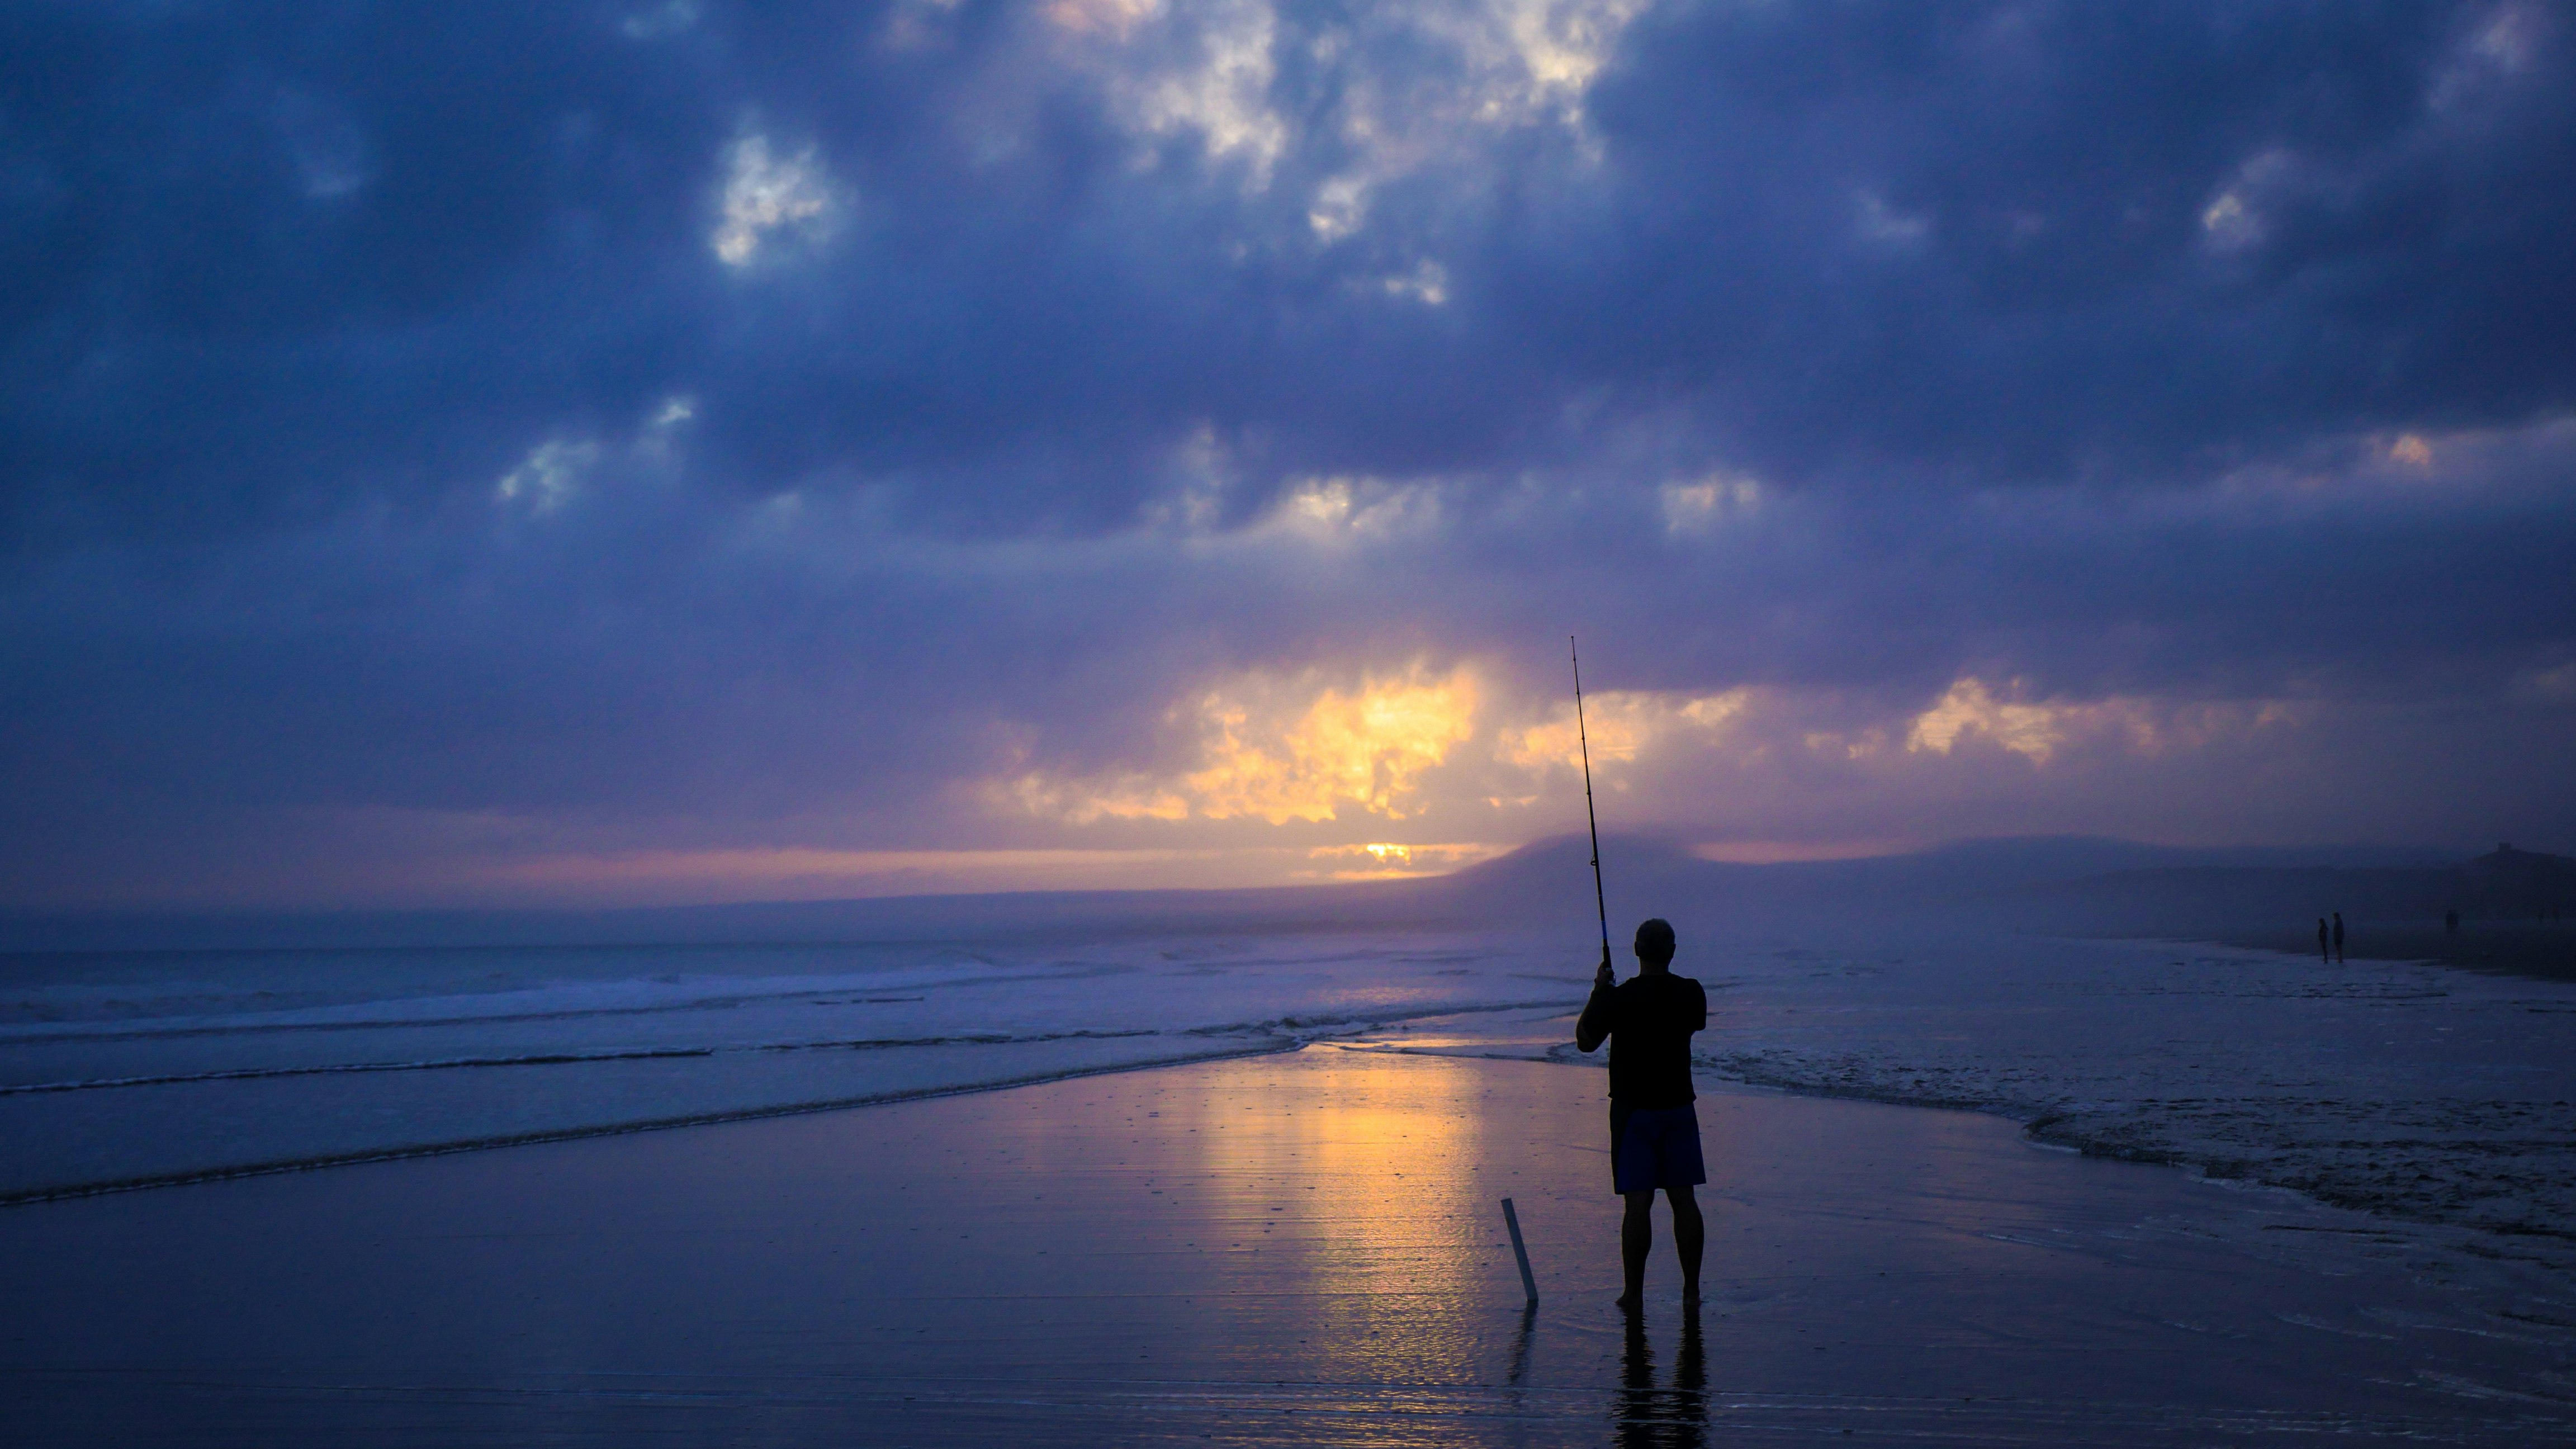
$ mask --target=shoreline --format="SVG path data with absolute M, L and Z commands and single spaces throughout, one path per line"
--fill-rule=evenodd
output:
M 894 1089 L 851 1096 L 347 1153 L 316 1155 L 0 1194 L 0 1209 L 369 1165 L 837 1112 L 1010 1091 L 1062 1082 L 1290 1054 L 1315 1045 L 1431 1059 L 1534 1063 L 1603 1070 L 1605 1062 L 1574 1056 L 1569 1042 L 1538 1053 L 1460 1050 L 1367 1041 L 1371 1037 L 1425 1022 L 1541 1008 L 1527 1002 L 1371 1020 L 1340 1034 L 1284 1037 L 1254 1045 L 1144 1061 L 1058 1068 L 984 1081 Z M 2064 1117 L 1989 1098 L 1929 1096 L 1742 1070 L 1740 1060 L 1722 1065 L 1698 1059 L 1694 1065 L 1708 1083 L 1801 1099 L 1973 1114 L 2012 1124 L 2028 1146 L 2090 1159 L 2176 1169 L 2189 1179 L 2245 1185 L 2294 1194 L 2305 1201 L 2387 1219 L 2392 1227 L 2483 1231 L 2440 1220 L 2399 1217 L 2368 1201 L 2341 1202 L 2301 1185 L 2270 1180 L 2241 1161 L 2206 1161 L 2182 1151 L 2126 1145 L 2058 1128 Z M 2225 945 L 2217 942 L 2124 938 L 2149 944 Z M 2576 1233 L 2536 1234 L 2575 1240 Z
M 603 1125 L 300 1159 L 287 1159 L 151 1177 L 90 1183 L 0 1196 L 0 1209 L 29 1205 L 366 1165 L 462 1155 L 480 1152 L 789 1117 L 1003 1091 L 1089 1077 L 1151 1071 L 1294 1052 L 1308 1043 L 1292 1040 L 1274 1044 L 1135 1063 L 1078 1068 L 986 1082 L 897 1090 L 864 1096 Z
M 2576 1443 L 2576 1406 L 2548 1396 L 2576 1332 L 2519 1322 L 2495 1287 L 2433 1282 L 2355 1216 L 2277 1193 L 2212 1195 L 2182 1176 L 2033 1149 L 2007 1121 L 1721 1085 L 1702 1093 L 1712 1262 L 1699 1315 L 1682 1313 L 1662 1231 L 1641 1320 L 1615 1312 L 1617 1203 L 1606 1180 L 1599 1091 L 1548 1064 L 1317 1042 L 1300 1050 L 726 1125 L 727 1131 L 636 1133 L 57 1203 L 0 1216 L 0 1332 L 17 1347 L 1 1372 L 31 1446 L 139 1438 L 182 1446 L 511 1441 L 622 1444 L 676 1432 L 689 1442 L 856 1434 L 883 1443 L 1585 1443 L 1650 1432 L 1658 1443 L 1791 1444 L 1851 1429 L 1854 1440 L 2199 1444 L 2224 1430 L 2376 1442 Z M 1527 1312 L 1494 1199 L 1517 1199 L 1542 1298 Z
M 1700 1077 L 1813 1099 L 1977 1113 L 2012 1124 L 2024 1142 L 2093 1159 L 2176 1168 L 2191 1178 L 2276 1189 L 2361 1212 L 2446 1254 L 2498 1252 L 2576 1273 L 2576 1236 L 2556 1229 L 2549 1204 L 2576 1200 L 2576 1123 L 2563 1108 L 2576 1089 L 2516 1064 L 2549 1062 L 2576 1009 L 2565 988 L 2405 962 L 2320 967 L 2312 957 L 2173 939 L 1939 937 L 1907 942 L 1854 937 L 1722 945 L 1700 967 L 1719 1010 L 1694 1051 Z M 17 1177 L 181 1154 L 116 1148 L 120 1123 L 183 1114 L 216 1127 L 256 1119 L 260 1129 L 188 1143 L 174 1171 L 96 1171 L 0 1194 L 1 1208 L 242 1178 L 852 1109 L 1287 1051 L 1318 1040 L 1426 1055 L 1580 1063 L 1565 1038 L 1574 1001 L 1301 1010 L 1263 1018 L 1229 1042 L 1207 1029 L 946 1034 L 944 1046 L 885 1053 L 773 1052 L 741 1039 L 706 1050 L 544 1057 L 575 1063 L 521 1078 L 529 1058 L 500 1058 L 492 1072 L 419 1072 L 416 1085 L 337 1066 L 171 1077 L 172 1086 L 47 1094 L 44 1080 L 0 1092 L 0 1105 L 62 1102 L 68 1109 L 0 1118 L 53 1134 L 21 1133 Z M 329 1082 L 333 1119 L 292 1099 L 297 1074 Z M 383 1126 L 350 1132 L 359 1119 L 422 1125 L 424 1141 L 385 1143 Z M 2382 1066 L 2381 1035 L 2406 1037 L 2396 1069 Z M 2514 1157 L 2494 1160 L 2498 1125 L 2517 1134 Z M 2498 1109 L 2499 1088 L 2530 1100 L 2519 1118 Z M 304 1116 L 252 1118 L 282 1103 Z
M 2387 964 L 2428 964 L 2483 975 L 2565 984 L 2576 981 L 2576 931 L 2559 924 L 2485 922 L 2466 926 L 2455 935 L 2434 927 L 2389 927 L 2367 922 L 2347 930 L 2347 961 Z M 2231 932 L 2221 935 L 2185 938 L 2148 938 L 2267 951 L 2310 959 L 2320 956 L 2312 938 L 2293 939 L 2296 933 Z M 2357 937 L 2362 950 L 2349 949 Z
M 989 1090 L 1090 1073 L 1280 1051 L 1319 1037 L 1395 1029 L 1425 1018 L 1466 1019 L 1562 1006 L 1519 998 L 1468 1003 L 1400 1001 L 1365 1010 L 1334 1007 L 1132 1026 L 995 1029 L 973 1019 L 921 1034 L 822 1035 L 788 1009 L 765 1008 L 762 1022 L 680 1020 L 669 1044 L 623 1040 L 625 1016 L 549 1018 L 544 1032 L 504 1042 L 464 1039 L 411 1020 L 331 1027 L 321 1037 L 260 1024 L 269 1061 L 243 1063 L 229 1028 L 117 1034 L 111 1046 L 165 1051 L 165 1036 L 214 1042 L 173 1059 L 97 1057 L 87 1042 L 62 1043 L 43 1033 L 0 1033 L 13 1080 L 0 1079 L 0 1205 L 334 1165 L 846 1108 L 959 1090 Z M 385 1037 L 352 1052 L 337 1037 L 357 1029 Z

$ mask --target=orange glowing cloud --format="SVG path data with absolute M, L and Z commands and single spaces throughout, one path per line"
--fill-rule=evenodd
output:
M 1473 674 L 1461 667 L 1436 677 L 1417 669 L 1402 676 L 1365 678 L 1355 691 L 1322 684 L 1310 673 L 1286 679 L 1249 675 L 1210 690 L 1175 712 L 1195 725 L 1199 742 L 1193 767 L 1173 775 L 1138 773 L 1069 779 L 1034 771 L 1005 783 L 998 792 L 1007 803 L 1029 812 L 1084 823 L 1104 818 L 1161 820 L 1257 818 L 1272 823 L 1334 821 L 1345 809 L 1401 820 L 1414 810 L 1426 774 L 1474 736 L 1479 690 Z

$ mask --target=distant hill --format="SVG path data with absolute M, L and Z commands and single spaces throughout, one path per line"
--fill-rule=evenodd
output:
M 2533 921 L 2542 911 L 2576 909 L 2576 859 L 2500 846 L 2496 851 L 2459 863 L 2404 867 L 2171 867 L 2119 870 L 2061 882 L 2031 884 L 2005 893 L 2011 909 L 2033 922 L 2096 934 L 2216 934 L 2306 922 L 2339 911 L 2351 922 L 2432 924 L 2456 908 L 2467 923 Z
M 298 949 L 994 939 L 1041 934 L 1490 925 L 1561 932 L 1576 951 L 1597 931 L 1587 838 L 1553 837 L 1446 877 L 1259 889 L 1004 893 L 588 911 L 471 911 L 0 917 L 0 951 Z M 2195 850 L 2089 837 L 2029 837 L 1965 841 L 1916 852 L 1846 860 L 1751 865 L 1708 861 L 1672 837 L 1619 835 L 1601 842 L 1614 938 L 1650 914 L 1690 920 L 1698 929 L 1769 928 L 1805 921 L 1959 913 L 1980 922 L 2086 934 L 2210 934 L 2244 923 L 2292 921 L 2326 911 L 2419 913 L 2435 900 L 2481 911 L 2543 900 L 2553 890 L 2576 906 L 2567 859 L 2509 850 L 2459 866 L 2426 851 Z
M 1891 909 L 1918 910 L 1943 904 L 1979 909 L 2008 893 L 2042 890 L 2115 874 L 2177 869 L 2240 870 L 2290 863 L 2354 866 L 2425 863 L 2440 858 L 2430 851 L 2369 849 L 2313 852 L 2255 849 L 2216 850 L 2158 846 L 2098 837 L 2003 837 L 1956 842 L 1907 853 L 1824 861 L 1741 864 L 1704 860 L 1676 840 L 1627 835 L 1604 840 L 1605 884 L 1613 921 L 1688 905 L 1766 915 Z M 1542 841 L 1442 879 L 1441 884 L 1494 910 L 1518 907 L 1545 913 L 1593 913 L 1588 841 L 1580 835 Z

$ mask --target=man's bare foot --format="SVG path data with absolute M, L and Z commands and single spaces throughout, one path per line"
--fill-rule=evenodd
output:
M 1635 1296 L 1624 1294 L 1615 1301 L 1615 1306 L 1626 1312 L 1634 1313 L 1641 1307 L 1639 1299 Z
M 1686 1287 L 1683 1293 L 1682 1299 L 1684 1306 L 1689 1309 L 1697 1309 L 1701 1303 L 1701 1296 L 1699 1290 L 1695 1287 Z

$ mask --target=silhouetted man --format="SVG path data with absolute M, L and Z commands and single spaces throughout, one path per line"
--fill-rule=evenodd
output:
M 1644 1270 L 1651 1246 L 1651 1205 L 1658 1187 L 1667 1194 L 1687 1302 L 1697 1303 L 1705 1225 L 1692 1188 L 1707 1181 L 1698 1134 L 1690 1067 L 1690 1036 L 1706 1026 L 1706 995 L 1698 982 L 1669 971 L 1677 943 L 1671 925 L 1659 918 L 1643 922 L 1633 939 L 1640 973 L 1619 984 L 1606 953 L 1577 1026 L 1577 1049 L 1589 1053 L 1609 1038 L 1613 1187 L 1625 1198 L 1622 1244 L 1625 1291 L 1618 1304 L 1632 1311 L 1641 1307 Z
M 2325 918 L 2318 918 L 2317 927 L 2317 938 L 2322 958 L 2325 964 L 2333 964 L 2329 927 Z
M 2345 959 L 2345 926 L 2339 911 L 2332 912 L 2332 944 L 2335 961 L 2340 965 Z

